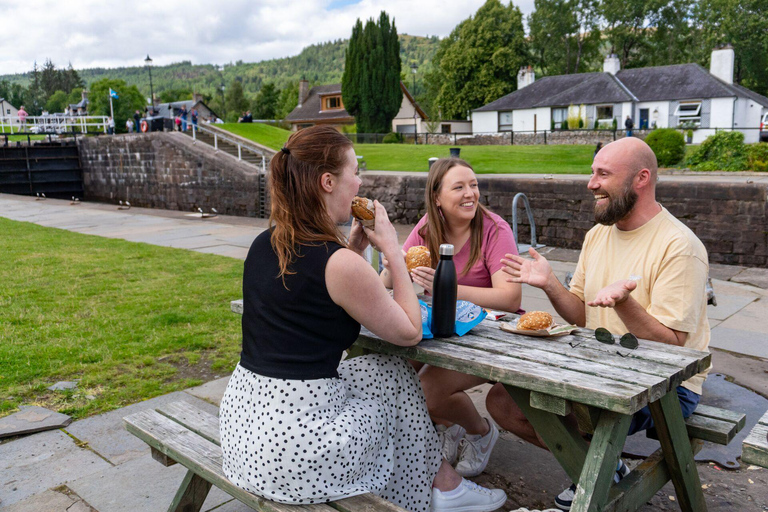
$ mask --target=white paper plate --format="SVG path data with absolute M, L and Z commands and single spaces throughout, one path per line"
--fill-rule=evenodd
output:
M 511 322 L 500 322 L 500 328 L 506 332 L 537 337 L 555 337 L 567 335 L 575 331 L 578 327 L 574 325 L 560 325 L 556 324 L 548 329 L 534 330 L 517 330 L 517 318 Z

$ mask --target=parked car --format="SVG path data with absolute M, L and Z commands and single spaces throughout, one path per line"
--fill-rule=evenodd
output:
M 768 142 L 768 113 L 765 113 L 762 118 L 760 125 L 759 141 L 763 142 Z

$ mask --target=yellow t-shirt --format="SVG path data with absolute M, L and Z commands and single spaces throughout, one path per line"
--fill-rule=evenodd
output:
M 691 230 L 662 207 L 662 211 L 641 227 L 631 231 L 621 231 L 615 226 L 596 225 L 587 233 L 572 281 L 570 291 L 583 301 L 592 300 L 600 289 L 620 280 L 634 279 L 638 286 L 630 295 L 652 316 L 668 328 L 688 333 L 684 346 L 698 350 L 708 351 L 710 332 L 706 309 L 705 285 L 708 274 L 708 257 L 705 247 Z M 586 327 L 592 330 L 602 326 L 615 334 L 624 334 L 627 329 L 613 308 L 586 307 Z M 682 383 L 684 387 L 700 395 L 709 369 Z

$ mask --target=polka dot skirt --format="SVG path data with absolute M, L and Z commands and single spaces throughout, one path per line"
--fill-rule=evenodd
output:
M 342 361 L 338 369 L 339 379 L 289 380 L 264 377 L 237 366 L 221 402 L 220 424 L 224 474 L 237 486 L 274 501 L 290 504 L 320 503 L 371 492 L 413 512 L 428 512 L 431 498 L 431 485 L 441 462 L 440 449 L 435 430 L 430 420 L 418 378 L 412 367 L 403 358 L 374 354 Z

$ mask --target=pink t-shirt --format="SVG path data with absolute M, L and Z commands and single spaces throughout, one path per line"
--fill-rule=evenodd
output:
M 483 239 L 481 256 L 466 274 L 463 271 L 469 259 L 471 249 L 469 240 L 454 254 L 454 261 L 458 275 L 458 284 L 461 285 L 488 288 L 492 287 L 491 276 L 503 267 L 501 260 L 507 253 L 517 255 L 518 253 L 511 228 L 505 220 L 492 212 L 488 212 L 489 217 L 483 217 Z M 419 231 L 427 222 L 426 214 L 416 225 L 404 243 L 403 250 L 407 251 L 411 246 L 426 245 L 425 240 L 419 235 Z

